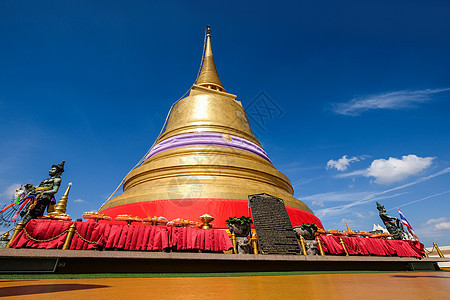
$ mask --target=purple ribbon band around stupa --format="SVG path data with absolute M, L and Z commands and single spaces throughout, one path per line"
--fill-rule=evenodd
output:
M 178 135 L 167 139 L 155 145 L 146 157 L 145 160 L 159 153 L 176 148 L 190 146 L 219 146 L 243 150 L 254 154 L 270 162 L 271 162 L 266 152 L 260 147 L 254 143 L 242 138 L 233 135 L 211 132 L 201 132 L 199 133 L 190 133 Z

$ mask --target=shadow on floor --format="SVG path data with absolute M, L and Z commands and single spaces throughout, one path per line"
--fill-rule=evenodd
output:
M 26 285 L 10 287 L 4 287 L 0 288 L 0 297 L 13 296 L 28 295 L 49 293 L 58 292 L 69 291 L 90 289 L 103 288 L 110 287 L 106 285 L 79 284 L 39 284 L 37 285 Z
M 7 282 L 16 282 L 19 280 L 0 280 L 0 284 Z M 37 281 L 37 279 L 23 280 L 25 279 L 20 279 L 19 278 L 20 282 L 31 281 Z
M 435 278 L 450 279 L 450 277 L 446 276 L 442 276 L 430 275 L 431 276 L 426 275 L 422 275 L 418 276 L 414 275 L 392 275 L 392 277 L 410 278 L 417 278 L 421 277 L 426 278 Z

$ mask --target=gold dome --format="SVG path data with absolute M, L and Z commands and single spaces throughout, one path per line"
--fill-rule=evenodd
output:
M 312 212 L 304 203 L 293 197 L 293 188 L 288 178 L 275 168 L 252 132 L 247 116 L 240 101 L 236 101 L 236 96 L 226 92 L 217 74 L 211 49 L 211 36 L 207 33 L 205 55 L 201 72 L 189 95 L 176 103 L 172 110 L 165 130 L 159 137 L 147 158 L 140 166 L 129 173 L 124 182 L 122 194 L 106 202 L 101 211 L 117 211 L 112 209 L 119 206 L 123 209 L 132 204 L 150 215 L 155 215 L 144 207 L 154 201 L 176 200 L 176 206 L 182 207 L 192 205 L 192 199 L 220 199 L 228 201 L 239 200 L 248 201 L 248 195 L 266 193 L 283 199 L 286 205 L 312 214 Z M 223 222 L 217 212 L 204 211 L 216 217 L 216 222 Z M 193 218 L 198 216 L 177 215 L 181 218 Z M 152 209 L 160 210 L 152 205 Z

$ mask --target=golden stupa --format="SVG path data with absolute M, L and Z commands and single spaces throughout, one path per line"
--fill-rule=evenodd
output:
M 210 30 L 207 30 L 203 60 L 201 71 L 195 83 L 190 90 L 189 95 L 176 102 L 170 113 L 165 130 L 157 139 L 142 165 L 131 171 L 125 178 L 122 194 L 107 201 L 98 211 L 113 217 L 120 214 L 129 214 L 142 217 L 153 216 L 163 216 L 169 219 L 180 218 L 196 220 L 200 215 L 207 213 L 215 217 L 215 228 L 224 228 L 226 218 L 237 216 L 248 215 L 248 195 L 265 193 L 283 199 L 294 227 L 303 223 L 315 223 L 322 228 L 320 220 L 315 216 L 307 205 L 293 197 L 293 189 L 289 179 L 274 167 L 269 158 L 252 132 L 247 116 L 240 101 L 236 101 L 236 96 L 227 92 L 223 86 L 216 69 L 212 51 Z

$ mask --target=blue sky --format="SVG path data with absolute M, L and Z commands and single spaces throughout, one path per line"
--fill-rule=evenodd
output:
M 204 26 L 210 24 L 213 28 L 213 50 L 220 77 L 227 91 L 234 93 L 247 109 L 255 133 L 277 168 L 292 180 L 296 197 L 306 202 L 321 219 L 327 229 L 345 229 L 345 221 L 354 230 L 371 230 L 374 223 L 380 223 L 374 201 L 380 201 L 395 216 L 399 206 L 424 243 L 450 244 L 450 117 L 450 3 L 446 1 L 376 1 L 296 1 L 279 3 L 259 1 L 217 3 L 213 2 L 85 1 L 5 1 L 0 2 L 0 195 L 2 204 L 10 201 L 11 191 L 17 184 L 38 183 L 45 178 L 51 164 L 66 160 L 66 171 L 63 176 L 63 191 L 69 182 L 73 182 L 68 213 L 77 218 L 85 211 L 96 210 L 107 198 L 124 176 L 147 151 L 157 137 L 171 104 L 187 91 L 195 79 L 201 57 Z M 262 90 L 270 99 L 268 103 L 279 110 L 261 120 L 255 113 L 255 106 L 249 106 Z

